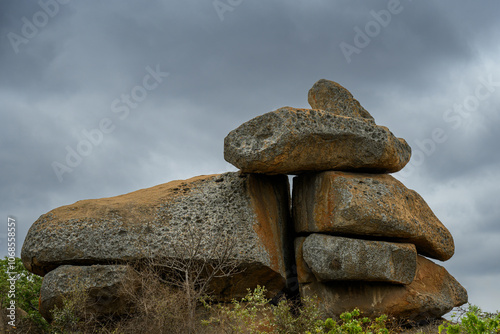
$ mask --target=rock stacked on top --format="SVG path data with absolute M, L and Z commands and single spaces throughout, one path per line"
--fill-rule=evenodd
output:
M 308 102 L 313 109 L 318 109 L 328 111 L 340 116 L 344 116 L 363 119 L 375 124 L 374 119 L 367 110 L 364 109 L 358 101 L 354 98 L 350 92 L 338 83 L 324 79 L 321 79 L 315 83 L 308 93 Z
M 467 292 L 445 269 L 424 257 L 445 261 L 452 257 L 454 250 L 453 237 L 421 197 L 388 174 L 402 169 L 410 159 L 411 149 L 404 139 L 397 138 L 385 127 L 376 125 L 374 119 L 344 87 L 332 81 L 320 80 L 309 91 L 308 100 L 313 109 L 281 108 L 250 120 L 228 134 L 224 141 L 224 158 L 239 168 L 240 172 L 196 177 L 185 181 L 175 181 L 116 197 L 81 201 L 55 209 L 41 216 L 31 227 L 25 239 L 21 254 L 25 267 L 32 272 L 45 277 L 41 288 L 40 311 L 50 321 L 50 309 L 61 305 L 62 299 L 77 279 L 93 297 L 88 307 L 102 315 L 127 313 L 133 306 L 117 287 L 135 274 L 125 265 L 146 259 L 172 259 L 176 261 L 191 261 L 190 250 L 195 243 L 200 261 L 217 261 L 221 234 L 235 238 L 229 259 L 237 261 L 241 270 L 234 276 L 214 280 L 209 288 L 219 300 L 243 297 L 248 289 L 261 285 L 274 294 L 285 288 L 298 290 L 303 297 L 316 295 L 328 317 L 359 307 L 366 315 L 388 314 L 413 319 L 436 318 L 467 301 Z M 282 174 L 295 174 L 292 200 L 287 176 Z
M 250 120 L 228 134 L 224 142 L 224 156 L 226 160 L 246 173 L 283 174 L 297 174 L 305 172 L 331 170 L 375 172 L 396 172 L 402 169 L 410 159 L 411 149 L 404 139 L 397 138 L 385 127 L 376 125 L 366 119 L 343 116 L 327 111 L 315 109 L 300 109 L 289 107 L 283 107 Z
M 225 139 L 225 159 L 245 172 L 272 174 L 300 174 L 294 178 L 292 214 L 296 236 L 295 247 L 297 273 L 301 296 L 318 296 L 325 311 L 334 316 L 358 306 L 366 315 L 388 313 L 394 316 L 421 319 L 440 316 L 467 301 L 466 291 L 446 270 L 423 256 L 445 261 L 452 257 L 454 250 L 453 238 L 419 194 L 408 188 L 387 173 L 400 171 L 410 159 L 411 149 L 404 139 L 397 138 L 385 127 L 376 125 L 374 119 L 346 89 L 337 83 L 322 79 L 315 83 L 307 97 L 312 109 L 298 109 L 287 107 L 254 118 L 230 133 Z
M 411 149 L 404 139 L 397 138 L 385 127 L 376 125 L 373 118 L 348 91 L 337 83 L 323 79 L 314 84 L 309 93 L 309 101 L 312 107 L 325 109 L 300 109 L 289 107 L 284 107 L 254 118 L 229 133 L 224 142 L 224 158 L 244 172 L 253 173 L 278 174 L 299 174 L 304 172 L 332 170 L 385 173 L 400 171 L 408 162 L 411 155 Z

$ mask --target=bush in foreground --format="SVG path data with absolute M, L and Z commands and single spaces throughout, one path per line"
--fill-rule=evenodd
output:
M 446 322 L 439 326 L 439 334 L 443 333 L 452 334 L 470 333 L 477 334 L 493 334 L 500 333 L 500 313 L 485 313 L 477 306 L 469 304 L 467 308 L 459 308 L 458 311 L 453 313 L 451 322 Z
M 385 315 L 373 320 L 365 317 L 361 317 L 361 312 L 357 309 L 341 314 L 339 322 L 329 318 L 325 320 L 319 309 L 315 299 L 304 298 L 299 305 L 290 300 L 282 299 L 277 306 L 272 306 L 265 297 L 265 288 L 259 286 L 253 291 L 248 290 L 248 294 L 240 301 L 235 300 L 229 305 L 216 304 L 215 306 L 205 301 L 205 306 L 213 315 L 209 319 L 202 322 L 208 326 L 225 333 L 243 333 L 258 334 L 263 333 L 286 334 L 305 334 L 369 333 L 384 334 L 389 332 L 385 325 L 387 319 Z

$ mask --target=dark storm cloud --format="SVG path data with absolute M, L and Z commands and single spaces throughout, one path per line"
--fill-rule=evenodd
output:
M 236 170 L 223 160 L 223 139 L 228 132 L 249 119 L 282 106 L 307 107 L 307 90 L 320 78 L 335 80 L 348 88 L 377 121 L 411 144 L 414 154 L 408 175 L 397 175 L 409 187 L 419 192 L 454 235 L 457 248 L 456 256 L 444 265 L 468 288 L 473 301 L 487 308 L 495 308 L 495 301 L 473 284 L 489 284 L 488 278 L 500 280 L 497 241 L 500 237 L 497 202 L 500 174 L 500 160 L 496 143 L 500 141 L 499 124 L 500 86 L 473 111 L 456 121 L 445 120 L 456 103 L 463 104 L 483 79 L 492 74 L 494 82 L 500 81 L 500 70 L 498 66 L 499 2 L 486 0 L 479 5 L 464 1 L 444 1 L 429 3 L 401 0 L 386 25 L 380 27 L 348 62 L 340 46 L 343 42 L 354 46 L 358 27 L 362 32 L 396 1 L 327 1 L 293 2 L 245 1 L 219 16 L 211 1 L 179 1 L 138 2 L 106 1 L 68 2 L 59 5 L 57 13 L 16 51 L 8 37 L 11 32 L 21 35 L 24 23 L 42 10 L 38 2 L 3 1 L 0 5 L 0 90 L 2 130 L 0 134 L 1 181 L 0 206 L 3 215 L 13 214 L 22 222 L 21 236 L 39 215 L 59 206 L 83 199 L 117 195 L 179 178 Z M 60 182 L 52 166 L 55 161 L 65 165 L 69 149 L 76 150 L 81 142 L 88 139 L 84 133 L 99 129 L 102 119 L 109 119 L 114 127 Z M 144 86 L 144 76 L 157 67 L 169 75 L 124 115 L 125 97 Z M 443 129 L 447 139 L 432 148 L 427 143 L 436 128 Z

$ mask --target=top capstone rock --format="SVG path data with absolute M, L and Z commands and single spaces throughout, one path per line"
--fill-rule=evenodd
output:
M 319 79 L 308 92 L 308 102 L 313 109 L 319 109 L 332 112 L 337 115 L 364 119 L 370 122 L 375 123 L 374 119 L 367 110 L 364 109 L 361 105 L 346 88 L 335 82 L 324 79 Z

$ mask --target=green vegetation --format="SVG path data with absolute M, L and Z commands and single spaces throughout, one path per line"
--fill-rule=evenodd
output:
M 467 309 L 462 308 L 457 312 L 453 313 L 451 322 L 447 322 L 439 326 L 439 334 L 443 333 L 452 334 L 470 333 L 471 334 L 493 334 L 500 333 L 500 313 L 485 313 L 477 306 L 469 304 Z
M 264 297 L 265 289 L 258 286 L 253 292 L 249 290 L 247 295 L 241 301 L 233 300 L 231 305 L 216 304 L 215 306 L 205 302 L 205 306 L 213 315 L 207 320 L 203 320 L 204 324 L 224 333 L 238 333 L 261 334 L 265 333 L 282 334 L 312 334 L 369 333 L 384 334 L 389 332 L 385 325 L 388 316 L 384 315 L 374 320 L 365 317 L 361 318 L 361 312 L 357 309 L 342 314 L 339 321 L 335 321 L 331 318 L 324 320 L 315 300 L 306 298 L 301 301 L 301 305 L 282 299 L 276 307 L 269 304 L 269 300 Z
M 500 334 L 500 313 L 485 313 L 477 306 L 469 305 L 465 308 L 460 308 L 452 315 L 452 319 L 425 331 L 421 329 L 402 329 L 395 320 L 383 315 L 375 319 L 364 317 L 358 309 L 343 313 L 339 319 L 326 318 L 321 312 L 315 299 L 305 299 L 300 302 L 283 298 L 277 305 L 272 305 L 266 297 L 265 287 L 258 287 L 250 292 L 241 300 L 234 300 L 230 303 L 214 303 L 207 297 L 200 299 L 195 318 L 189 316 L 191 304 L 186 302 L 188 294 L 182 289 L 175 289 L 158 279 L 156 272 L 146 271 L 141 273 L 141 278 L 144 288 L 133 296 L 136 307 L 133 313 L 126 317 L 101 319 L 85 309 L 86 295 L 83 289 L 76 288 L 72 294 L 63 299 L 62 306 L 51 311 L 54 319 L 50 325 L 43 319 L 38 311 L 38 302 L 42 278 L 27 272 L 19 258 L 11 259 L 6 258 L 1 260 L 0 283 L 0 300 L 5 319 L 11 300 L 15 298 L 17 310 L 16 319 L 16 333 L 49 333 L 53 334 L 72 333 L 185 333 L 189 332 L 206 333 L 237 333 L 312 334 L 369 334 L 401 333 L 484 334 Z M 15 291 L 11 289 L 12 278 L 16 278 Z
M 16 321 L 16 325 L 21 321 L 27 321 L 35 326 L 40 330 L 49 331 L 49 325 L 38 311 L 38 305 L 42 278 L 27 271 L 24 267 L 20 258 L 15 258 L 12 262 L 6 257 L 0 261 L 0 301 L 3 312 L 9 307 L 12 300 L 15 300 L 15 307 L 17 308 Z M 11 290 L 11 283 L 15 278 L 15 290 Z M 19 309 L 24 311 L 24 315 L 19 314 Z
M 89 311 L 86 307 L 88 304 L 89 296 L 86 292 L 82 283 L 78 281 L 74 281 L 70 293 L 63 298 L 61 307 L 55 307 L 51 311 L 51 315 L 53 319 L 50 325 L 50 333 L 53 334 L 78 333 L 86 333 L 99 332 L 99 323 L 93 313 Z
M 366 317 L 361 318 L 360 316 L 361 312 L 357 309 L 355 309 L 351 312 L 346 312 L 340 315 L 340 322 L 338 323 L 331 318 L 329 318 L 323 323 L 315 329 L 315 332 L 305 332 L 308 333 L 325 333 L 329 334 L 352 333 L 364 333 L 387 334 L 390 332 L 386 327 L 387 316 L 383 315 L 373 320 Z

